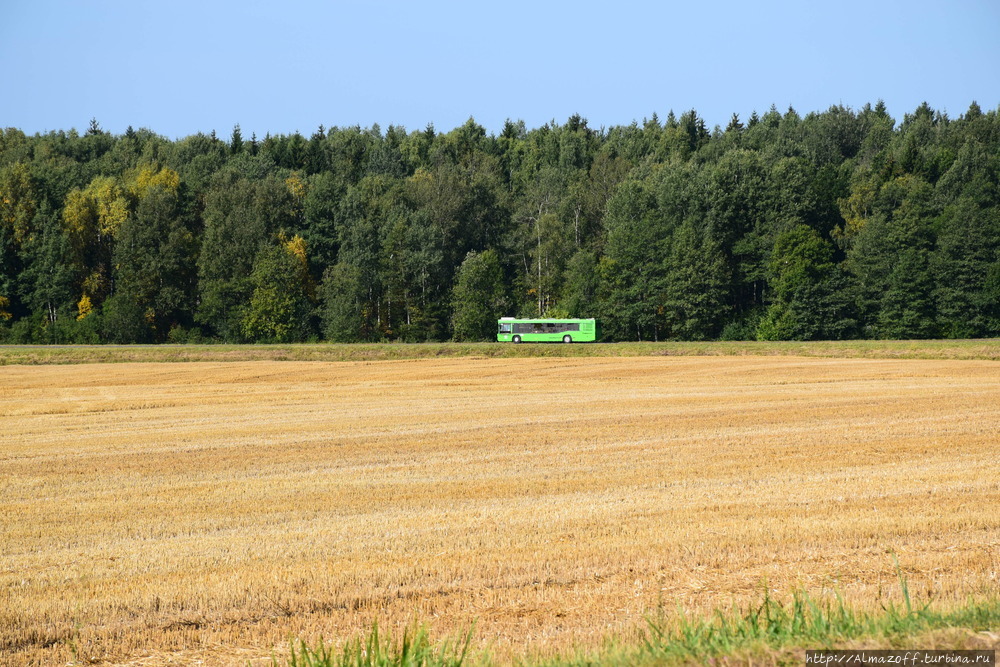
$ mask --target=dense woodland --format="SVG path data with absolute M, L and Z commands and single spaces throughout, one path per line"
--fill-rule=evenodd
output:
M 16 129 L 0 130 L 0 341 L 17 343 L 226 341 L 231 342 L 478 340 L 493 338 L 500 315 L 596 316 L 608 340 L 798 339 L 980 337 L 1000 335 L 1000 120 L 996 109 L 985 113 L 974 103 L 957 120 L 923 105 L 897 123 L 880 103 L 857 111 L 840 106 L 805 116 L 775 108 L 710 130 L 694 111 L 619 127 L 593 129 L 579 116 L 531 129 L 511 121 L 495 136 L 472 120 L 448 133 L 391 127 L 317 129 L 312 135 L 243 136 L 238 125 L 227 139 L 199 133 L 173 142 L 145 129 L 112 136 L 92 120 L 89 130 L 27 135 Z

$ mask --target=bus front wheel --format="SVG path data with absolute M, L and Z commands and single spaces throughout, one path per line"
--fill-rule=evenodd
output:
M 570 335 L 565 335 L 563 338 L 563 342 L 568 344 L 572 342 L 572 339 Z
M 515 334 L 512 338 L 512 342 L 516 344 L 521 343 L 521 337 Z

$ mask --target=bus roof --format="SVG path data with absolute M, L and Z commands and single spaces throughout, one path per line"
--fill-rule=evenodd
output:
M 576 322 L 589 320 L 593 320 L 596 318 L 526 318 L 502 317 L 497 321 L 522 322 Z

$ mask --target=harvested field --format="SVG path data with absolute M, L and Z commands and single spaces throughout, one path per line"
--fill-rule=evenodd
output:
M 764 585 L 780 596 L 799 588 L 821 598 L 835 590 L 864 608 L 899 599 L 895 554 L 916 598 L 947 605 L 998 591 L 1000 573 L 1000 367 L 993 361 L 828 359 L 723 357 L 453 359 L 364 362 L 127 363 L 0 368 L 0 659 L 16 664 L 65 664 L 72 659 L 132 664 L 242 664 L 282 652 L 290 637 L 331 639 L 363 632 L 374 619 L 393 628 L 421 618 L 439 635 L 476 623 L 476 637 L 500 658 L 598 645 L 609 634 L 627 640 L 652 609 L 700 614 L 758 597 Z

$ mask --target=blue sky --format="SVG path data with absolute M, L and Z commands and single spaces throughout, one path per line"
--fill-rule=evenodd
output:
M 524 120 L 529 128 L 580 113 L 594 127 L 625 124 L 652 115 L 695 108 L 710 126 L 727 123 L 733 111 L 745 119 L 751 112 L 793 106 L 802 114 L 840 104 L 857 108 L 881 98 L 897 120 L 925 101 L 957 118 L 974 99 L 986 110 L 1000 106 L 1000 1 L 982 0 L 791 2 L 575 2 L 343 1 L 225 2 L 177 0 L 171 2 L 15 0 L 4 7 L 0 24 L 0 125 L 32 132 L 87 127 L 92 116 L 113 133 L 144 126 L 171 139 L 213 130 L 226 137 L 238 122 L 245 136 L 314 131 L 317 126 L 402 125 L 411 131 L 433 123 L 440 132 L 450 130 L 472 117 L 495 134 L 507 118 Z

